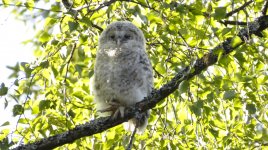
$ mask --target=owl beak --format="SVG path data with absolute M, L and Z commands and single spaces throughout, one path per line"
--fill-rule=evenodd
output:
M 121 39 L 119 37 L 116 41 L 116 44 L 119 45 L 121 44 Z

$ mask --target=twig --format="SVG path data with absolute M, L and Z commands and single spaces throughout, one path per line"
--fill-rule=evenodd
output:
M 121 1 L 131 2 L 139 5 L 143 7 L 148 8 L 158 13 L 161 13 L 159 12 L 161 11 L 157 10 L 149 5 L 149 2 L 146 0 L 147 5 L 143 4 L 140 2 L 139 2 L 132 0 L 123 0 Z
M 262 10 L 262 15 L 265 16 L 267 12 L 268 6 L 268 0 L 266 0 L 265 4 Z
M 221 23 L 225 25 L 225 26 L 230 25 L 247 25 L 247 23 L 246 22 L 232 21 L 225 20 L 221 21 L 218 21 Z
M 25 100 L 23 103 L 23 109 L 25 108 L 26 104 L 29 99 L 29 95 L 32 93 L 30 93 L 32 84 L 33 84 L 34 77 L 35 77 L 37 73 L 33 74 L 30 80 L 29 85 L 27 88 L 28 89 Z M 23 110 L 23 114 L 21 114 L 20 114 L 18 119 L 17 122 L 15 129 L 17 131 L 19 131 L 17 132 L 23 136 L 19 130 L 18 129 L 19 120 L 21 119 L 22 115 L 26 116 L 24 115 L 25 111 Z M 34 131 L 27 118 L 26 120 L 29 125 L 29 127 L 32 132 L 33 134 L 34 132 Z
M 155 68 L 154 66 L 153 69 L 159 78 L 160 77 L 165 77 L 163 75 L 158 72 Z
M 63 83 L 63 87 L 64 101 L 64 105 L 66 106 L 67 105 L 66 90 L 66 85 L 67 75 L 69 71 L 69 65 L 73 57 L 75 49 L 76 49 L 76 42 L 73 46 L 70 56 L 69 61 L 68 59 L 67 64 L 66 68 L 67 66 L 64 79 Z M 66 127 L 68 127 L 67 124 L 68 122 L 67 117 L 68 119 L 67 107 L 65 107 L 65 111 L 66 117 Z
M 189 46 L 187 42 L 181 33 L 178 31 L 178 34 L 182 39 L 188 50 Z
M 97 29 L 101 32 L 104 30 L 99 26 L 95 24 L 92 23 L 92 27 L 96 28 Z
M 75 42 L 71 52 L 69 60 L 67 62 L 67 69 L 68 69 L 68 67 L 70 63 L 70 62 L 72 59 L 74 52 L 76 48 L 76 44 Z M 67 72 L 66 71 L 66 73 L 67 73 Z M 67 70 L 67 71 L 68 71 L 68 70 Z
M 113 3 L 119 0 L 109 0 L 111 1 L 105 2 L 99 5 L 100 6 L 95 9 L 91 9 L 93 10 L 88 9 L 88 11 L 86 15 L 90 14 L 89 13 L 97 11 L 107 6 L 109 6 Z M 89 6 L 88 5 L 88 7 L 89 7 Z
M 127 150 L 131 150 L 133 143 L 134 139 L 137 129 L 137 125 L 135 125 L 134 131 L 133 131 L 131 136 L 130 139 L 128 146 L 126 149 Z
M 186 46 L 185 44 L 176 42 L 175 44 L 174 42 L 174 44 L 182 46 L 193 49 L 207 50 L 212 50 L 210 49 L 204 48 L 193 46 L 188 45 Z M 165 44 L 160 42 L 156 42 L 154 43 L 147 43 L 147 45 L 153 46 Z
M 240 7 L 226 14 L 225 18 L 226 16 L 226 18 L 229 17 L 243 9 L 253 2 L 253 0 L 249 0 L 251 1 L 247 2 Z
M 67 0 L 62 0 L 62 2 L 64 6 L 68 11 L 70 13 L 74 16 L 75 19 L 77 19 L 78 15 L 78 11 L 73 9 L 72 6 L 73 8 L 73 4 L 72 4 Z
M 1 3 L 0 6 L 9 6 L 18 7 L 22 7 L 34 9 L 45 11 L 58 12 L 63 12 L 59 10 L 60 11 L 54 10 L 50 10 L 37 7 L 25 6 L 27 5 L 19 4 L 5 4 Z

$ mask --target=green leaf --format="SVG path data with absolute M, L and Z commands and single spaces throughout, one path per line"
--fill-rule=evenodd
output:
M 6 122 L 1 125 L 1 126 L 5 126 L 10 125 L 9 121 L 6 121 Z
M 230 99 L 228 100 L 235 98 L 236 94 L 237 93 L 233 90 L 228 90 L 230 91 L 225 91 L 224 95 L 223 96 L 224 99 Z
M 2 0 L 2 3 L 5 5 L 10 4 L 10 0 Z
M 155 13 L 151 13 L 147 15 L 148 20 L 150 20 L 151 22 L 160 23 L 158 24 L 163 24 L 162 20 L 159 16 L 159 15 Z
M 8 105 L 8 102 L 6 98 L 5 97 L 4 109 L 6 109 Z
M 19 86 L 19 80 L 17 78 L 14 82 L 14 85 Z
M 155 68 L 160 74 L 165 74 L 166 70 L 163 63 L 158 63 Z
M 17 62 L 15 66 L 14 67 L 12 66 L 8 66 L 6 67 L 12 71 L 12 72 L 11 76 L 10 74 L 8 78 L 12 78 L 12 77 L 16 78 L 20 75 L 18 75 L 20 70 L 20 66 L 18 62 Z
M 41 62 L 39 66 L 43 68 L 44 70 L 44 68 L 48 68 L 49 66 L 49 62 L 48 61 L 45 61 Z
M 23 114 L 24 110 L 23 106 L 18 104 L 16 105 L 14 105 L 13 108 L 13 115 L 15 118 L 15 116 Z
M 76 114 L 75 113 L 71 108 L 68 112 L 68 115 L 72 117 L 70 118 L 74 118 Z
M 39 105 L 39 109 L 40 111 L 50 108 L 50 101 L 48 100 L 44 100 L 40 101 Z
M 51 45 L 57 46 L 56 45 L 60 42 L 58 40 L 54 39 L 51 41 Z
M 18 122 L 22 124 L 28 124 L 28 119 L 26 118 L 20 118 Z
M 6 87 L 4 83 L 2 83 L 0 87 L 0 96 L 3 96 L 7 94 L 8 90 L 8 88 Z
M 51 69 L 54 75 L 54 77 L 57 77 L 58 75 L 58 70 L 53 66 L 51 66 Z
M 60 5 L 52 5 L 51 8 L 52 11 L 60 11 L 61 9 Z
M 82 64 L 76 64 L 75 67 L 76 70 L 79 74 L 80 77 L 82 75 L 82 71 L 83 71 L 85 67 L 86 69 L 86 65 Z
M 192 7 L 188 9 L 190 10 L 189 11 L 192 13 L 194 14 L 192 15 L 198 16 L 199 15 L 203 15 L 203 12 L 202 14 L 201 9 Z
M 201 108 L 199 108 L 195 105 L 191 105 L 190 108 L 191 112 L 192 112 L 197 116 L 201 116 Z
M 57 19 L 49 17 L 47 18 L 46 19 L 44 24 L 45 28 L 46 26 L 50 26 L 54 25 L 57 21 Z
M 186 80 L 182 81 L 179 85 L 179 91 L 180 93 L 184 93 L 188 91 L 189 87 L 189 81 Z
M 238 63 L 242 63 L 246 62 L 246 60 L 243 54 L 244 53 L 238 52 L 237 51 L 234 55 L 234 57 L 240 62 Z
M 199 108 L 203 108 L 204 105 L 202 100 L 199 100 L 195 102 L 194 105 Z
M 84 99 L 84 95 L 82 91 L 77 91 L 73 93 L 73 97 L 74 96 L 79 99 L 82 100 Z
M 89 70 L 88 77 L 90 78 L 94 75 L 94 71 L 92 69 L 90 72 Z
M 79 37 L 79 41 L 80 43 L 84 43 L 88 40 L 89 36 L 84 34 L 81 34 Z
M 212 135 L 216 138 L 219 136 L 219 131 L 217 130 L 212 129 L 214 128 L 210 128 L 209 130 Z
M 215 14 L 214 12 L 213 16 L 215 19 L 216 20 L 220 20 L 224 18 L 225 18 L 226 14 L 226 7 L 217 7 L 215 10 Z
M 229 33 L 232 29 L 233 28 L 224 28 L 221 32 L 220 34 L 223 36 Z
M 232 39 L 231 44 L 231 45 L 233 48 L 236 47 L 242 43 L 242 41 L 240 37 L 236 36 Z
M 207 98 L 208 102 L 212 102 L 214 100 L 215 96 L 213 92 L 211 92 L 211 93 L 207 95 Z
M 68 24 L 70 31 L 71 32 L 77 29 L 79 24 L 77 22 L 69 21 Z
M 255 114 L 257 110 L 254 104 L 247 104 L 246 107 L 247 111 L 248 109 L 249 114 Z
M 39 41 L 43 43 L 48 42 L 49 41 L 51 37 L 49 33 L 45 31 L 44 31 L 40 34 L 39 39 Z
M 23 69 L 26 74 L 26 78 L 29 78 L 30 77 L 32 72 L 34 69 L 30 68 L 30 64 L 26 62 L 21 62 L 21 65 Z
M 35 5 L 34 0 L 27 0 L 25 4 L 25 6 L 31 10 L 33 9 L 34 5 Z

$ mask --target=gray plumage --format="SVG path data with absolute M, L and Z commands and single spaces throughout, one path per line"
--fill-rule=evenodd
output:
M 130 22 L 126 21 L 119 21 L 111 24 L 103 31 L 99 38 L 99 48 L 97 52 L 97 56 L 94 71 L 95 72 L 93 86 L 93 93 L 95 97 L 94 101 L 97 105 L 97 110 L 103 115 L 112 115 L 113 117 L 124 116 L 124 108 L 135 104 L 150 94 L 153 88 L 153 78 L 152 67 L 145 50 L 145 40 L 142 31 Z M 142 133 L 146 127 L 148 122 L 149 112 L 148 111 L 140 115 L 139 119 L 135 118 L 130 120 L 125 127 L 128 130 L 133 130 L 136 125 L 138 133 Z

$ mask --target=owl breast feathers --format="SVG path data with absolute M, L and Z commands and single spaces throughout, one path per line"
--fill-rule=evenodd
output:
M 97 110 L 103 115 L 111 115 L 115 118 L 119 116 L 124 117 L 124 108 L 135 104 L 150 94 L 153 88 L 153 78 L 152 67 L 145 50 L 145 40 L 142 31 L 130 22 L 124 21 L 119 21 L 111 24 L 103 31 L 99 38 L 99 46 L 94 71 L 95 72 L 93 86 L 93 93 L 95 97 L 94 100 L 97 106 Z M 138 133 L 142 133 L 146 127 L 148 122 L 149 111 L 142 113 L 139 117 L 131 119 L 124 127 L 128 130 L 133 130 L 136 125 Z

